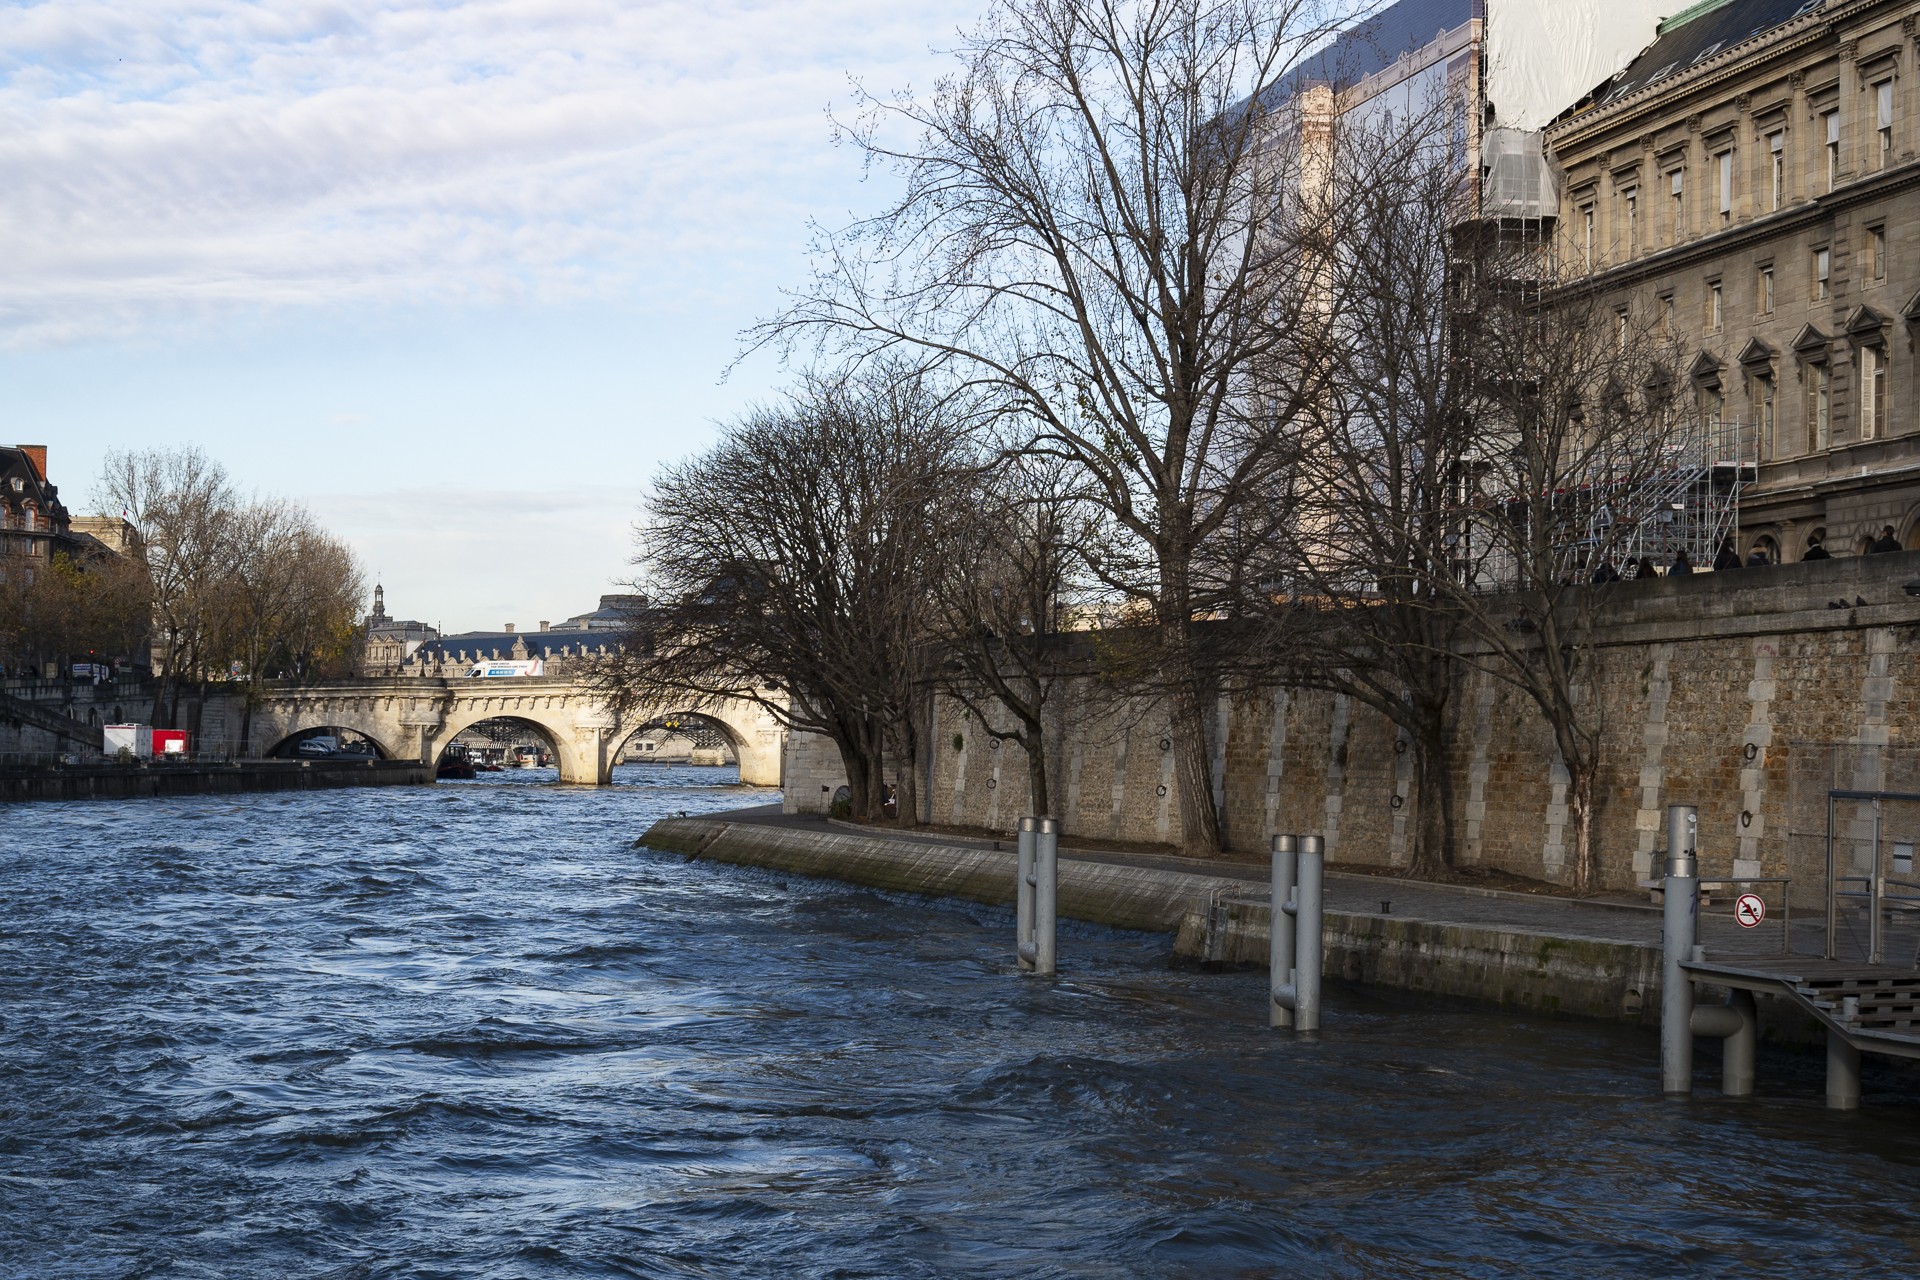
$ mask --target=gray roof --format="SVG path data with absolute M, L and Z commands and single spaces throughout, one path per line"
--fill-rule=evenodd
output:
M 1662 23 L 1660 34 L 1618 75 L 1595 91 L 1594 100 L 1601 104 L 1623 97 L 1679 73 L 1765 31 L 1785 23 L 1804 12 L 1821 7 L 1823 0 L 1723 0 L 1718 5 L 1699 4 Z

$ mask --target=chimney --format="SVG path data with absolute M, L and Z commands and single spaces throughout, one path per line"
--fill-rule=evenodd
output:
M 550 629 L 550 623 L 546 620 L 541 620 L 539 623 L 539 628 L 540 632 L 548 632 Z
M 47 447 L 43 445 L 20 445 L 16 447 L 27 457 L 30 464 L 34 469 L 40 481 L 44 483 L 47 479 Z
M 507 622 L 504 626 L 505 633 L 510 634 L 514 633 L 515 628 L 515 624 L 511 622 Z

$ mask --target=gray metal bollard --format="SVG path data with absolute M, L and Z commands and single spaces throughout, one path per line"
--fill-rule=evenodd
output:
M 1295 921 L 1289 907 L 1295 887 L 1299 839 L 1294 834 L 1274 835 L 1272 840 L 1271 873 L 1269 970 L 1270 986 L 1270 1027 L 1292 1026 L 1293 1016 L 1291 1009 L 1280 1002 L 1279 995 L 1292 984 L 1295 952 Z
M 1018 823 L 1016 886 L 1017 918 L 1016 931 L 1016 955 L 1018 966 L 1024 971 L 1033 970 L 1035 951 L 1035 844 L 1039 818 L 1023 816 Z
M 1320 1023 L 1323 928 L 1324 840 L 1319 836 L 1305 836 L 1300 841 L 1298 871 L 1298 909 L 1296 917 L 1295 1001 L 1294 1012 L 1296 1030 L 1318 1031 Z
M 1697 934 L 1698 889 L 1697 838 L 1697 810 L 1691 805 L 1668 806 L 1668 853 L 1663 884 L 1663 958 L 1661 1044 L 1662 1089 L 1669 1096 L 1685 1096 L 1691 1093 L 1694 987 L 1680 963 L 1693 956 Z
M 1060 825 L 1055 818 L 1043 817 L 1038 819 L 1035 840 L 1035 904 L 1034 908 L 1035 974 L 1053 975 L 1057 968 L 1056 935 L 1058 892 L 1057 854 Z
M 1283 915 L 1292 917 L 1290 924 L 1293 931 L 1293 963 L 1288 982 L 1273 984 L 1271 999 L 1275 1007 L 1290 1011 L 1296 1031 L 1317 1031 L 1319 1027 L 1323 933 L 1324 840 L 1319 836 L 1298 837 L 1293 893 L 1281 909 Z

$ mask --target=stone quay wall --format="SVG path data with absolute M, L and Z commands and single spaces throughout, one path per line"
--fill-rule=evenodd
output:
M 1920 746 L 1920 600 L 1905 588 L 1920 579 L 1920 551 L 1607 586 L 1606 618 L 1578 693 L 1602 724 L 1594 830 L 1600 888 L 1629 889 L 1651 878 L 1669 802 L 1699 806 L 1704 875 L 1775 876 L 1806 871 L 1789 857 L 1787 810 L 1794 759 L 1819 766 L 1824 807 L 1826 755 L 1809 744 L 1849 743 L 1841 786 L 1920 788 L 1899 749 Z M 1410 858 L 1415 821 L 1413 762 L 1389 720 L 1348 697 L 1314 690 L 1248 686 L 1223 692 L 1211 720 L 1214 785 L 1230 848 L 1260 851 L 1278 831 L 1324 834 L 1336 863 L 1396 866 Z M 1520 691 L 1465 662 L 1453 699 L 1452 756 L 1453 813 L 1460 864 L 1564 883 L 1571 873 L 1565 775 L 1546 721 Z M 1116 841 L 1175 842 L 1181 830 L 1170 729 L 1164 710 L 1151 699 L 1116 701 L 1076 682 L 1060 700 L 1060 732 L 1049 750 L 1057 813 L 1070 835 Z M 936 823 L 1009 831 L 1026 807 L 1026 767 L 1018 746 L 994 742 L 957 704 L 936 699 L 925 814 Z M 832 779 L 820 744 L 795 741 L 788 778 L 807 782 L 787 803 L 797 811 L 815 808 Z

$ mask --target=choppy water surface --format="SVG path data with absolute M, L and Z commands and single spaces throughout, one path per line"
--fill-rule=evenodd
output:
M 1644 1031 L 1503 1017 L 1332 987 L 1323 1041 L 1301 1044 L 1259 1026 L 1263 977 L 1171 967 L 1166 940 L 1069 926 L 1057 984 L 1010 974 L 1008 912 L 920 901 L 639 852 L 632 841 L 655 815 L 755 802 L 720 771 L 637 768 L 605 792 L 537 786 L 538 773 L 415 789 L 0 808 L 0 1275 L 14 1276 L 1440 1276 L 1891 1275 L 1920 1271 L 1920 1102 L 1885 1075 L 1855 1117 L 1822 1111 L 1818 1060 L 1762 1054 L 1763 1099 L 1666 1104 L 1657 1097 L 1656 1044 Z

